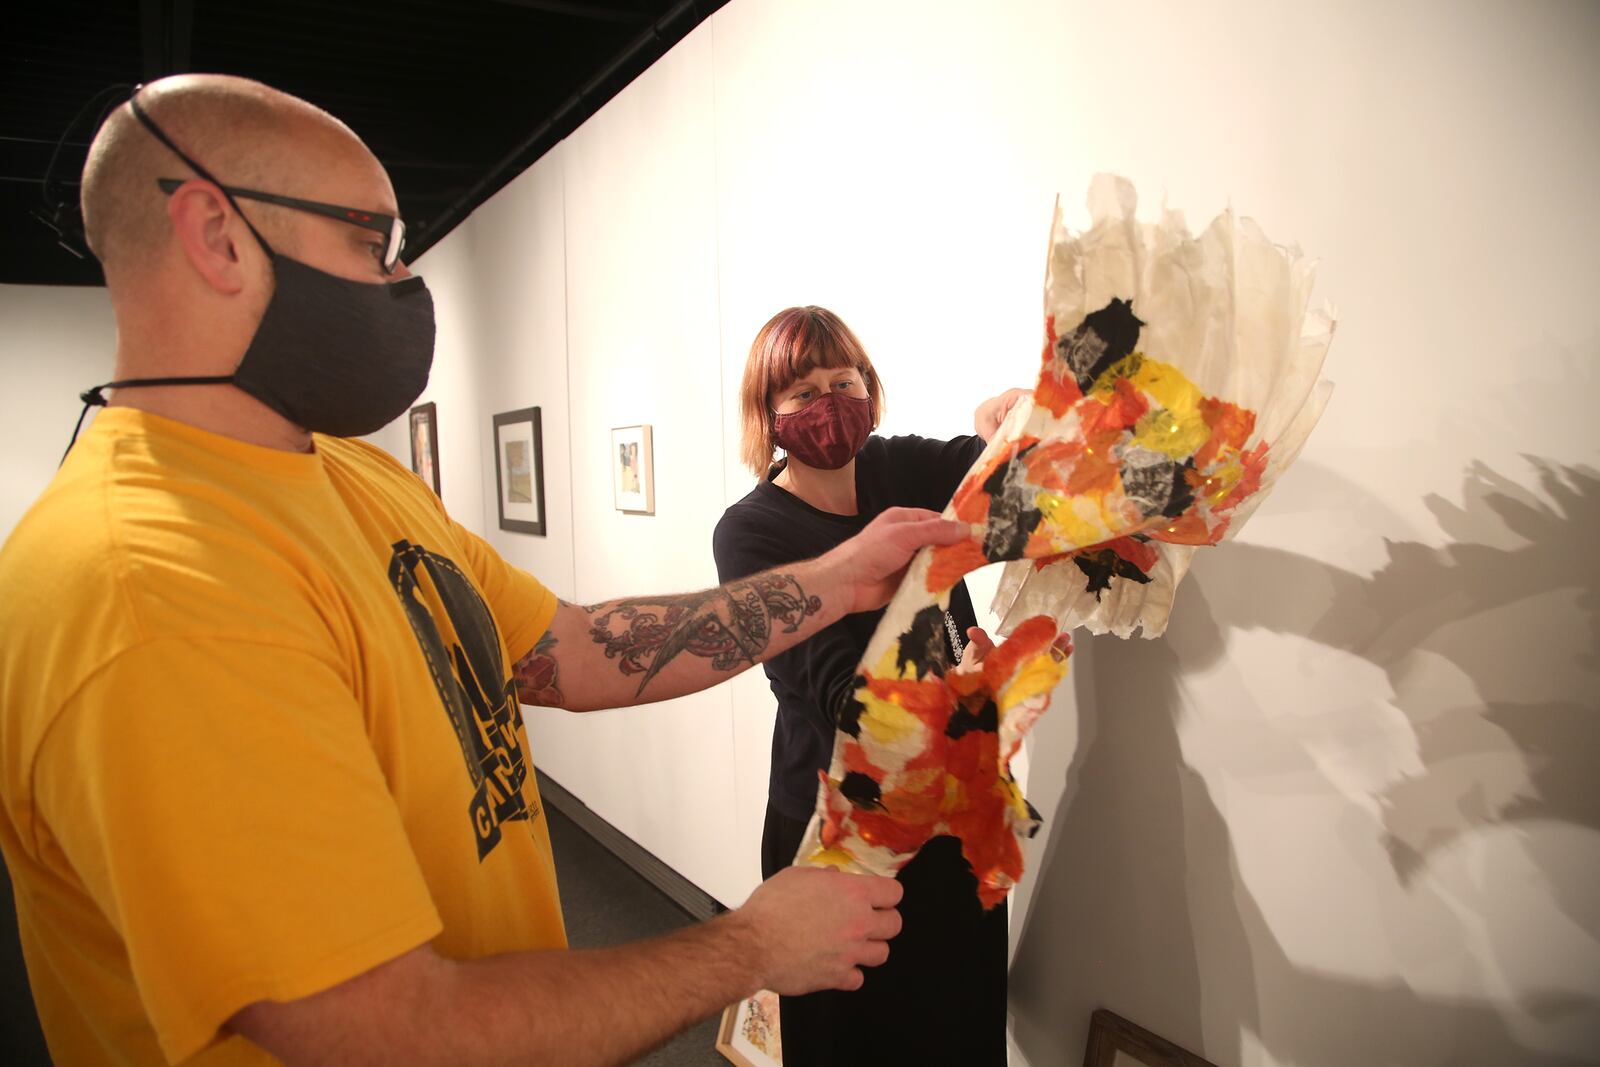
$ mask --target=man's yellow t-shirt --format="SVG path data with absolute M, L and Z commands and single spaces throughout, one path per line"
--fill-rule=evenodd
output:
M 325 989 L 426 942 L 454 959 L 566 945 L 549 844 L 510 671 L 552 621 L 556 598 L 448 517 L 419 479 L 371 445 L 317 436 L 310 455 L 261 448 L 124 407 L 101 413 L 0 552 L 0 842 L 11 873 L 29 976 L 53 1056 L 62 1065 L 272 1062 L 261 1050 L 217 1031 L 236 1010 L 258 1000 L 290 1000 Z

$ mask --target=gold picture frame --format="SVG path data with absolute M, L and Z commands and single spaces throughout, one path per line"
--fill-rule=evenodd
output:
M 782 1067 L 782 1046 L 779 1022 L 779 1002 L 777 994 L 764 990 L 725 1009 L 719 1028 L 715 1050 L 736 1067 Z
M 411 408 L 409 414 L 409 423 L 411 450 L 411 468 L 432 490 L 436 496 L 440 496 L 440 479 L 438 445 L 437 414 L 436 403 L 431 401 Z
M 1168 1040 L 1106 1009 L 1093 1011 L 1085 1052 L 1084 1067 L 1215 1067 L 1215 1065 Z
M 612 428 L 610 462 L 613 475 L 614 501 L 616 510 L 631 514 L 653 515 L 655 511 L 653 479 L 653 452 L 652 429 L 650 423 Z

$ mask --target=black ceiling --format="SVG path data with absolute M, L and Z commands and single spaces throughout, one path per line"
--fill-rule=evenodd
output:
M 41 185 L 52 151 L 73 117 L 94 94 L 114 83 L 144 81 L 182 71 L 224 72 L 255 78 L 317 104 L 348 123 L 387 167 L 411 234 L 406 255 L 414 258 L 567 134 L 726 0 L 423 0 L 11 0 L 0 59 L 0 284 L 102 284 L 97 263 L 76 258 L 61 247 L 54 232 L 35 217 L 45 205 Z M 67 139 L 56 172 L 71 203 L 95 117 L 91 116 Z

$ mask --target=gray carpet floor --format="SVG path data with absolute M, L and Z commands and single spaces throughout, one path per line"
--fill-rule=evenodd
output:
M 606 947 L 660 935 L 690 924 L 693 920 L 671 900 L 555 809 L 545 804 L 557 870 L 561 899 L 570 945 L 574 948 Z M 715 1016 L 682 1033 L 636 1063 L 650 1067 L 728 1067 L 728 1061 L 714 1050 L 719 1020 Z

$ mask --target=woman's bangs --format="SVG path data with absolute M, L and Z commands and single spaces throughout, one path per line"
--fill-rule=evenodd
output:
M 859 362 L 837 338 L 824 331 L 816 331 L 809 337 L 797 337 L 795 343 L 788 346 L 788 357 L 783 368 L 786 373 L 786 380 L 775 384 L 775 389 L 782 389 L 818 369 L 859 369 Z

